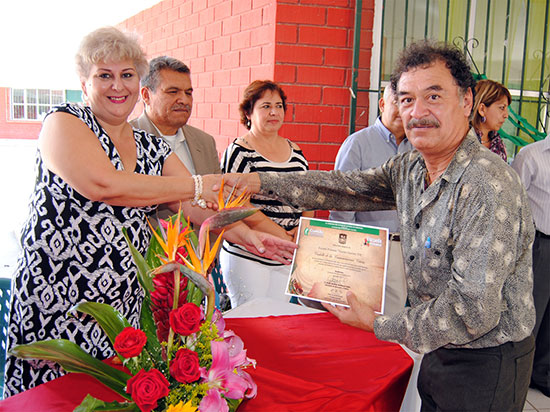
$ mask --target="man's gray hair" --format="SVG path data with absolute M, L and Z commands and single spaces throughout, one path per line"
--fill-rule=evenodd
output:
M 180 73 L 186 74 L 190 74 L 190 70 L 188 66 L 179 60 L 168 56 L 160 56 L 151 60 L 149 64 L 149 70 L 148 74 L 141 79 L 141 86 L 146 87 L 150 90 L 154 92 L 159 84 L 159 74 L 161 70 L 165 69 L 174 71 Z

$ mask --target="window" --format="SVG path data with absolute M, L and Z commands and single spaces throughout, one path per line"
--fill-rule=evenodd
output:
M 65 92 L 62 90 L 38 89 L 11 89 L 11 120 L 41 120 L 44 114 L 45 114 L 54 106 L 62 103 L 65 99 Z

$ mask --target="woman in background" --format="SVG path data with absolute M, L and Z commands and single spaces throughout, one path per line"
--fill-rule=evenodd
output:
M 22 232 L 22 252 L 13 281 L 7 348 L 40 340 L 61 338 L 70 340 L 95 357 L 102 359 L 115 355 L 110 342 L 96 322 L 87 315 L 69 316 L 68 311 L 83 300 L 110 304 L 137 328 L 143 296 L 137 278 L 137 271 L 122 232 L 125 227 L 133 244 L 142 255 L 147 251 L 151 235 L 146 221 L 160 203 L 170 203 L 177 210 L 181 200 L 185 215 L 200 223 L 213 212 L 205 210 L 208 201 L 215 202 L 217 198 L 210 189 L 217 178 L 192 176 L 163 140 L 131 127 L 127 120 L 139 97 L 140 78 L 146 74 L 148 63 L 136 39 L 113 28 L 101 28 L 83 38 L 76 59 L 85 105 L 66 103 L 54 108 L 45 118 L 38 143 L 36 184 L 30 202 L 30 213 Z M 58 365 L 39 361 L 32 362 L 8 356 L 6 366 L 5 395 L 9 396 L 58 377 L 63 373 Z M 238 222 L 226 234 L 231 240 L 245 245 L 252 250 L 266 249 L 264 255 L 276 259 L 290 257 L 294 244 L 249 229 L 244 223 Z
M 224 152 L 221 167 L 223 173 L 247 173 L 259 171 L 291 172 L 308 170 L 308 163 L 298 145 L 279 135 L 279 130 L 283 123 L 286 110 L 286 94 L 276 82 L 266 81 L 253 81 L 244 91 L 244 96 L 239 108 L 241 117 L 241 123 L 248 129 L 248 133 L 236 139 Z M 268 297 L 288 301 L 289 297 L 285 294 L 290 268 L 276 261 L 259 257 L 248 252 L 241 247 L 228 241 L 224 241 L 220 255 L 220 260 L 223 277 L 228 289 L 232 308 L 257 297 Z M 305 213 L 279 201 L 260 196 L 254 196 L 251 200 L 252 205 L 261 209 L 262 215 L 257 212 L 255 229 L 270 233 L 283 239 L 294 240 L 300 216 L 313 216 L 313 212 Z
M 511 96 L 507 88 L 498 82 L 491 80 L 482 80 L 476 83 L 475 92 L 475 100 L 473 110 L 473 117 L 472 124 L 481 143 L 493 152 L 497 154 L 505 161 L 507 161 L 507 156 L 505 147 L 498 131 L 508 117 L 508 107 L 511 103 Z

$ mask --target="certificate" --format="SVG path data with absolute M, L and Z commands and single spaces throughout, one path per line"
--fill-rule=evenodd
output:
M 286 294 L 318 301 L 347 306 L 346 292 L 352 291 L 360 301 L 367 303 L 379 313 L 383 313 L 384 309 L 386 276 L 388 249 L 388 229 L 371 226 L 301 217 L 297 242 L 299 248 L 295 251 L 287 287 Z

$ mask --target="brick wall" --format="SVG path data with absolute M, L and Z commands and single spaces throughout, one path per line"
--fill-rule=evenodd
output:
M 281 134 L 300 144 L 313 169 L 331 169 L 340 144 L 348 135 L 353 35 L 355 0 L 165 0 L 121 23 L 121 27 L 139 32 L 143 37 L 143 43 L 149 58 L 164 54 L 171 55 L 187 63 L 191 67 L 194 90 L 194 108 L 190 123 L 215 136 L 220 153 L 236 137 L 245 133 L 244 127 L 239 124 L 238 105 L 244 89 L 254 79 L 272 79 L 281 83 L 289 99 L 289 108 Z M 363 5 L 363 50 L 360 57 L 364 68 L 369 65 L 374 0 L 364 0 Z M 368 83 L 369 69 L 363 69 L 359 74 L 363 87 Z
M 41 121 L 16 121 L 10 120 L 10 88 L 0 87 L 0 138 L 11 139 L 37 139 L 41 128 Z
M 218 150 L 222 152 L 233 139 L 246 131 L 239 123 L 238 105 L 244 89 L 253 79 L 273 79 L 275 43 L 275 22 L 276 2 L 268 0 L 165 0 L 149 9 L 145 10 L 123 22 L 118 26 L 131 30 L 135 30 L 143 36 L 143 43 L 149 58 L 165 54 L 179 59 L 188 64 L 191 70 L 194 90 L 194 106 L 190 124 L 205 130 L 216 138 Z

